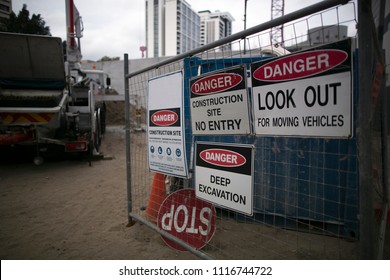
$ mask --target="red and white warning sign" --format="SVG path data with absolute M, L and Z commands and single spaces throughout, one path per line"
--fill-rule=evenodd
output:
M 352 137 L 352 96 L 351 63 L 351 39 L 346 40 L 298 53 L 269 60 L 259 62 L 251 64 L 253 94 L 254 128 L 256 134 L 337 137 Z
M 237 145 L 216 143 L 204 142 L 196 142 L 195 175 L 195 187 L 197 197 L 244 214 L 252 215 L 253 211 L 253 145 Z
M 171 110 L 158 110 L 152 114 L 150 120 L 154 125 L 162 127 L 166 126 L 170 126 L 173 125 L 178 122 L 179 118 L 178 114 L 175 111 Z
M 240 66 L 221 71 L 208 73 L 205 75 L 193 78 L 190 82 L 190 88 L 191 96 L 190 100 L 192 127 L 192 131 L 194 135 L 217 134 L 249 134 L 250 132 L 248 97 L 246 85 L 246 71 L 244 67 Z
M 181 189 L 169 195 L 164 201 L 161 206 L 158 214 L 157 223 L 159 228 L 184 241 L 196 249 L 200 249 L 206 245 L 212 238 L 215 232 L 215 226 L 216 214 L 214 206 L 207 202 L 197 198 L 193 189 Z M 162 237 L 166 244 L 176 250 L 185 251 L 186 249 L 167 238 L 163 236 Z
M 147 126 L 148 146 L 148 162 L 150 170 L 160 173 L 167 174 L 179 177 L 187 177 L 188 175 L 186 155 L 185 150 L 184 123 L 183 118 L 184 114 L 183 109 L 183 76 L 182 72 L 173 72 L 160 77 L 156 77 L 148 81 L 148 110 L 147 114 L 148 118 Z

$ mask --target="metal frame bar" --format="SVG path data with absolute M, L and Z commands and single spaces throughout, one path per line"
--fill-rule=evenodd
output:
M 156 225 L 150 222 L 135 214 L 130 213 L 129 215 L 136 220 L 150 228 L 165 237 L 179 245 L 185 248 L 192 253 L 203 259 L 210 259 L 208 260 L 214 259 L 209 256 L 209 255 L 205 254 L 200 251 L 195 249 L 180 239 L 157 227 Z
M 137 75 L 160 67 L 164 65 L 178 61 L 187 57 L 191 57 L 198 53 L 204 52 L 209 50 L 220 46 L 240 39 L 244 39 L 249 36 L 266 30 L 276 26 L 279 26 L 297 19 L 331 8 L 338 5 L 342 5 L 347 4 L 350 0 L 328 0 L 326 1 L 322 1 L 297 11 L 290 13 L 286 15 L 255 26 L 234 34 L 200 47 L 196 48 L 192 50 L 175 56 L 154 64 L 150 66 L 131 73 L 125 73 L 125 78 L 130 78 Z
M 131 177 L 131 153 L 130 140 L 131 142 L 130 135 L 130 108 L 129 85 L 129 79 L 124 78 L 124 82 L 125 102 L 125 129 L 126 151 L 126 163 L 127 195 L 128 219 L 128 226 L 134 225 L 130 214 L 132 211 L 132 200 Z M 129 72 L 129 67 L 128 54 L 125 54 L 124 59 L 124 71 L 125 75 Z

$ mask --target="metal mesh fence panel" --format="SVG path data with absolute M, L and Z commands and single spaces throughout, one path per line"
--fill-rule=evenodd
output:
M 356 6 L 352 3 L 314 13 L 309 12 L 303 17 L 293 21 L 284 23 L 284 40 L 275 45 L 270 43 L 271 31 L 267 29 L 238 40 L 234 40 L 185 56 L 127 75 L 130 102 L 128 127 L 129 147 L 128 180 L 130 196 L 129 216 L 148 225 L 163 235 L 168 247 L 178 250 L 189 249 L 203 258 L 232 259 L 359 259 L 359 165 L 357 132 L 359 128 L 357 121 L 358 100 L 356 58 L 354 39 L 356 35 Z M 346 39 L 352 51 L 349 59 L 352 66 L 351 107 L 351 134 L 345 137 L 278 135 L 255 133 L 253 129 L 248 133 L 233 135 L 205 133 L 194 133 L 191 111 L 191 82 L 208 73 L 219 73 L 242 66 L 248 77 L 246 84 L 248 91 L 250 119 L 251 124 L 260 120 L 251 112 L 257 101 L 251 78 L 253 65 L 275 57 L 294 54 L 333 42 L 340 42 Z M 195 189 L 196 150 L 203 143 L 252 146 L 253 158 L 253 184 L 251 200 L 252 209 L 250 214 L 204 200 L 206 211 L 199 213 L 191 200 L 195 193 L 179 195 L 170 205 L 182 200 L 186 207 L 161 210 L 169 194 L 179 190 Z M 162 175 L 149 169 L 151 147 L 148 142 L 151 136 L 147 134 L 150 115 L 148 104 L 148 95 L 151 80 L 180 72 L 183 89 L 183 137 L 185 157 L 178 156 L 185 160 L 188 171 L 188 178 L 170 174 Z M 165 220 L 165 227 L 176 227 L 177 231 L 184 233 L 173 237 L 165 232 L 160 220 Z M 222 186 L 229 183 L 216 173 L 215 177 Z M 215 228 L 204 221 L 215 216 Z M 195 221 L 194 215 L 200 216 L 201 224 Z M 157 93 L 164 99 L 166 92 L 162 91 Z M 270 119 L 276 127 L 279 120 Z M 232 195 L 231 200 L 237 200 Z M 160 213 L 165 211 L 165 217 Z

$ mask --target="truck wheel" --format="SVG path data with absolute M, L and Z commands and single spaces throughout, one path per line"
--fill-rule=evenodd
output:
M 100 116 L 100 120 L 101 134 L 104 135 L 106 131 L 106 108 L 105 103 L 103 103 L 100 108 L 101 109 Z
M 94 145 L 93 145 L 97 152 L 99 152 L 99 149 L 101 144 L 102 134 L 101 136 L 100 121 L 100 108 L 98 108 L 94 115 L 95 115 L 95 124 L 94 141 Z
M 44 160 L 41 156 L 36 156 L 35 158 L 34 156 L 33 163 L 37 166 L 39 166 L 43 164 Z
M 102 110 L 103 109 L 99 108 L 97 110 L 97 118 L 98 130 L 99 146 L 100 146 L 102 138 L 103 138 L 102 121 Z

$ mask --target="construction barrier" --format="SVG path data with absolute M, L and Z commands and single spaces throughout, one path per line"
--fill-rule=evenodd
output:
M 357 40 L 374 41 L 378 39 L 368 32 L 371 22 L 365 22 L 367 9 L 359 9 L 353 2 L 343 5 L 337 5 L 343 1 L 324 1 L 309 7 L 228 37 L 213 43 L 134 72 L 126 71 L 127 60 L 125 55 L 125 83 L 127 90 L 127 100 L 138 116 L 145 115 L 145 119 L 126 120 L 129 170 L 128 191 L 132 206 L 129 210 L 129 219 L 135 219 L 170 237 L 167 249 L 188 250 L 202 258 L 233 259 L 369 259 L 382 257 L 388 198 L 386 158 L 381 155 L 387 151 L 385 105 L 383 90 L 375 85 L 383 83 L 383 61 L 378 51 L 372 48 L 366 55 L 365 48 Z M 285 40 L 276 44 L 270 42 L 271 29 L 281 25 L 284 29 Z M 357 10 L 362 16 L 359 26 L 364 22 L 367 32 L 357 30 Z M 194 197 L 204 203 L 192 202 Z M 127 116 L 135 115 L 128 110 Z M 374 65 L 371 69 L 363 65 Z

